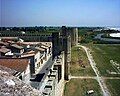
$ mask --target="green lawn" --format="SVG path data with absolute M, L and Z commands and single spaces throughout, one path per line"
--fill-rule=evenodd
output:
M 90 65 L 86 54 L 84 50 L 80 47 L 72 47 L 71 54 L 71 62 L 72 60 L 70 67 L 70 71 L 71 75 L 78 76 L 94 76 L 95 75 L 93 70 L 92 69 Z
M 88 95 L 91 96 L 102 96 L 101 93 L 102 95 L 101 90 L 97 81 L 92 79 L 72 79 L 68 82 L 67 83 L 65 86 L 64 92 L 64 96 L 89 96 L 85 93 L 89 90 L 94 90 L 94 94 L 92 95 Z
M 106 83 L 110 91 L 112 96 L 120 96 L 120 79 L 114 80 L 116 79 L 109 80 L 111 79 L 107 80 L 106 79 Z
M 92 43 L 91 45 L 87 45 L 87 47 L 88 47 L 92 50 L 92 54 L 95 61 L 100 72 L 102 76 L 119 76 L 120 78 L 120 73 L 119 75 L 117 74 L 118 75 L 108 73 L 110 72 L 116 72 L 116 70 L 115 70 L 110 62 L 110 60 L 112 60 L 120 65 L 120 43 L 119 45 L 113 44 L 95 44 L 93 45 Z M 109 72 L 108 71 L 109 69 Z

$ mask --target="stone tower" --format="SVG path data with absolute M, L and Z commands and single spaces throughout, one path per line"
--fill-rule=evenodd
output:
M 61 32 L 62 44 L 64 53 L 65 57 L 64 55 L 65 59 L 64 57 L 65 64 L 64 65 L 64 78 L 65 80 L 69 80 L 69 67 L 71 60 L 71 36 L 69 30 L 64 26 L 62 26 L 62 34 Z
M 77 46 L 78 42 L 78 28 L 72 28 L 71 31 L 71 42 L 72 46 Z
M 59 32 L 55 32 L 57 33 L 52 33 L 52 59 L 56 58 L 54 57 L 58 55 L 59 55 L 61 50 L 60 45 L 60 43 Z
M 54 33 L 52 33 L 52 44 L 53 42 L 52 46 L 53 44 L 52 50 L 53 48 L 52 54 L 54 56 L 52 56 L 54 60 L 55 56 L 56 56 L 60 54 L 60 52 L 64 51 L 64 78 L 65 80 L 69 80 L 69 67 L 71 60 L 71 33 L 69 29 L 67 27 L 63 26 L 62 27 L 60 34 L 58 33 L 60 32 Z

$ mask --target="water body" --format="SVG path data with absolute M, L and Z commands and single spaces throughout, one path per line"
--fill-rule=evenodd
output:
M 96 34 L 98 35 L 94 37 L 94 39 L 98 39 L 102 41 L 115 42 L 120 43 L 120 39 L 116 39 L 104 38 L 100 37 L 105 34 L 103 33 L 99 34 Z
M 120 31 L 120 27 L 119 26 L 117 27 L 106 27 L 109 29 L 116 30 Z
M 113 37 L 120 37 L 120 33 L 111 33 L 110 36 Z

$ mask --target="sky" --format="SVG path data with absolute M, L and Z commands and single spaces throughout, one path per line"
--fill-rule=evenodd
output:
M 64 26 L 62 25 L 69 26 L 119 26 L 120 24 L 120 0 L 0 0 L 0 22 L 1 22 L 0 26 L 8 27 L 9 25 L 10 27 L 17 26 Z

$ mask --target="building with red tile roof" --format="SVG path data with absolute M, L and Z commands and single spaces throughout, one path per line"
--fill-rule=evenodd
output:
M 18 58 L 12 59 L 7 59 L 9 58 L 5 59 L 0 59 L 0 65 L 4 66 L 17 71 L 20 72 L 24 72 L 29 64 L 29 59 L 16 59 Z

